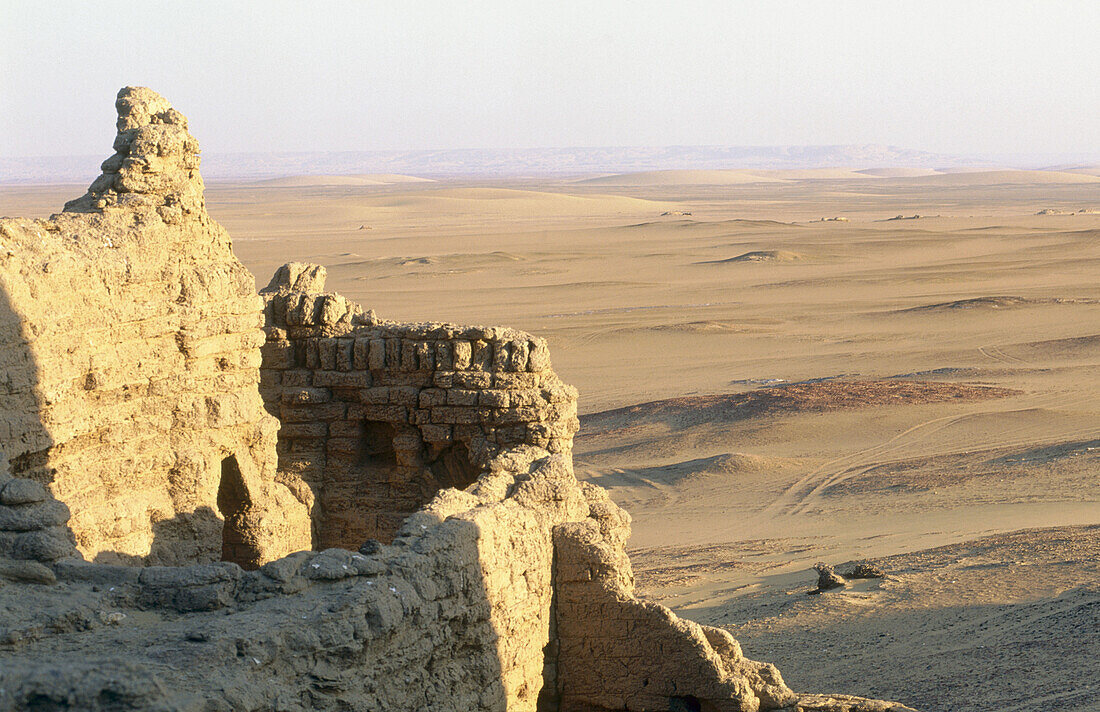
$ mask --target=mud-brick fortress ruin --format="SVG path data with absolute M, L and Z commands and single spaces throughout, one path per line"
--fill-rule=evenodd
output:
M 130 87 L 119 92 L 116 148 L 87 192 L 48 220 L 0 219 L 0 710 L 157 710 L 204 711 L 318 710 L 425 711 L 784 710 L 883 711 L 909 708 L 851 697 L 794 694 L 773 666 L 746 659 L 729 633 L 680 619 L 663 606 L 637 601 L 625 548 L 630 519 L 600 488 L 574 479 L 571 460 L 577 393 L 555 376 L 545 340 L 510 329 L 388 322 L 324 289 L 323 267 L 289 263 L 256 295 L 253 277 L 233 255 L 229 235 L 205 211 L 197 145 L 183 116 L 152 90 Z

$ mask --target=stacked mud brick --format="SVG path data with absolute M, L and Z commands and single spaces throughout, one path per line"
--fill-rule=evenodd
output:
M 263 348 L 261 391 L 270 413 L 280 418 L 278 479 L 312 505 L 316 546 L 358 547 L 366 538 L 389 540 L 405 518 L 443 487 L 463 488 L 472 483 L 489 459 L 515 445 L 531 445 L 568 455 L 576 429 L 576 390 L 562 383 L 552 371 L 546 341 L 513 329 L 381 322 L 337 294 L 324 294 L 324 268 L 295 263 L 282 266 L 264 292 L 267 342 Z

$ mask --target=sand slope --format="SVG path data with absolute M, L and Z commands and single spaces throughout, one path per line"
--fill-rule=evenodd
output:
M 449 188 L 451 189 L 427 190 L 368 198 L 361 203 L 366 208 L 388 209 L 437 215 L 482 213 L 497 216 L 522 218 L 556 214 L 573 216 L 607 213 L 659 212 L 667 207 L 662 203 L 623 196 L 603 195 L 577 195 L 539 191 L 496 188 Z
M 1013 184 L 1054 184 L 1095 183 L 1100 182 L 1100 177 L 1082 173 L 1051 171 L 996 170 L 989 171 L 943 172 L 936 175 L 921 176 L 911 179 L 915 182 L 948 186 L 979 186 Z
M 903 178 L 934 175 L 940 174 L 940 171 L 928 168 L 892 167 L 887 168 L 875 168 L 860 170 L 856 172 L 870 176 L 889 178 Z
M 604 176 L 577 181 L 581 184 L 594 185 L 636 186 L 682 185 L 738 185 L 746 183 L 773 182 L 783 180 L 778 177 L 763 175 L 759 171 L 743 170 L 660 170 Z
M 809 571 L 800 576 L 779 577 L 736 601 L 718 614 L 750 655 L 768 653 L 786 672 L 786 681 L 797 690 L 827 684 L 843 686 L 860 694 L 892 696 L 924 710 L 1098 710 L 1100 702 L 1096 697 L 1096 633 L 1100 628 L 1100 526 L 1027 530 L 874 561 L 889 574 L 886 580 L 856 582 L 846 590 L 806 597 L 815 577 Z M 643 586 L 651 576 L 634 558 Z
M 293 187 L 342 186 L 376 186 L 409 183 L 422 183 L 435 182 L 429 179 L 397 174 L 361 174 L 357 175 L 314 175 L 294 176 L 256 181 L 255 185 L 270 187 Z

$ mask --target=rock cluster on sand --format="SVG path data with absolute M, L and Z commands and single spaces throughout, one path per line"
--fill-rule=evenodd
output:
M 819 562 L 812 567 L 818 573 L 817 588 L 817 592 L 821 592 L 844 587 L 847 585 L 846 579 L 842 576 L 836 573 L 833 567 Z
M 0 709 L 223 710 L 566 710 L 806 710 L 876 712 L 909 708 L 860 698 L 796 695 L 773 666 L 747 659 L 729 633 L 681 619 L 666 608 L 634 598 L 632 570 L 624 550 L 631 519 L 598 487 L 577 482 L 571 467 L 577 393 L 554 375 L 544 340 L 512 329 L 387 322 L 325 289 L 323 267 L 286 264 L 259 297 L 224 232 L 205 212 L 196 144 L 181 114 L 148 88 L 121 90 L 116 151 L 86 195 L 49 220 L 0 220 L 0 443 L 5 457 L 0 486 Z

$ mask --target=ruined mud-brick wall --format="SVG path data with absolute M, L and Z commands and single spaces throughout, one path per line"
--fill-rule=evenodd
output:
M 516 330 L 431 323 L 413 325 L 378 320 L 337 294 L 324 294 L 324 268 L 315 265 L 289 264 L 280 269 L 264 292 L 267 341 L 263 349 L 261 390 L 269 411 L 280 419 L 278 479 L 312 506 L 315 548 L 356 548 L 367 538 L 389 541 L 405 519 L 442 488 L 468 486 L 493 456 L 517 445 L 529 445 L 568 455 L 576 428 L 576 390 L 562 383 L 552 370 L 546 341 Z
M 180 116 L 149 90 L 121 91 L 118 153 L 86 196 L 49 221 L 3 221 L 0 266 L 4 299 L 0 338 L 3 450 L 10 459 L 0 474 L 0 711 L 50 709 L 219 711 L 414 710 L 418 712 L 606 712 L 626 710 L 901 712 L 909 708 L 853 698 L 793 695 L 773 667 L 744 659 L 733 638 L 635 598 L 625 550 L 630 518 L 598 487 L 575 480 L 570 453 L 576 393 L 552 376 L 544 342 L 514 330 L 382 323 L 335 295 L 324 295 L 318 269 L 291 265 L 277 275 L 267 295 L 267 322 L 223 231 L 203 211 L 193 143 Z M 343 545 L 357 545 L 370 527 L 391 542 L 367 541 L 360 552 L 337 548 L 275 556 L 308 545 L 310 523 L 302 500 L 313 508 L 315 536 L 325 542 L 330 524 Z M 106 560 L 184 563 L 226 557 L 228 562 L 142 567 L 89 562 L 74 554 L 69 527 L 85 553 Z M 275 423 L 263 402 L 282 417 L 279 476 L 298 496 L 276 481 Z M 260 323 L 266 327 L 263 400 L 259 388 Z M 380 527 L 415 507 L 395 534 Z M 342 504 L 358 488 L 371 495 Z
M 113 562 L 186 563 L 221 559 L 227 519 L 233 558 L 250 565 L 308 545 L 305 510 L 286 489 L 274 484 L 276 423 L 263 408 L 257 390 L 262 309 L 249 273 L 232 254 L 229 236 L 205 211 L 196 145 L 182 116 L 151 90 L 127 88 L 119 92 L 116 151 L 86 195 L 47 220 L 4 219 L 0 225 L 0 449 L 8 463 L 0 468 L 0 479 L 16 476 L 39 481 L 72 511 L 70 526 L 82 555 Z
M 705 710 L 712 712 L 803 709 L 773 667 L 745 659 L 727 633 L 679 619 L 663 606 L 638 602 L 629 591 L 630 569 L 621 545 L 629 533 L 629 519 L 599 487 L 576 482 L 567 458 L 522 445 L 494 458 L 471 488 L 444 490 L 405 523 L 391 545 L 375 545 L 368 555 L 339 549 L 297 553 L 248 572 L 226 563 L 181 567 L 116 567 L 73 561 L 54 563 L 37 586 L 33 605 L 7 606 L 31 586 L 0 586 L 0 611 L 8 611 L 0 641 L 0 710 L 94 709 L 108 699 L 112 710 L 405 710 L 423 712 L 607 712 L 622 710 Z M 836 705 L 815 697 L 816 710 L 831 712 L 901 712 L 906 709 L 848 699 Z M 43 586 L 54 575 L 64 586 Z

